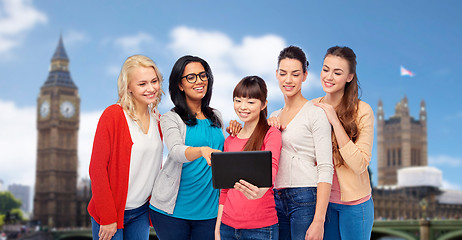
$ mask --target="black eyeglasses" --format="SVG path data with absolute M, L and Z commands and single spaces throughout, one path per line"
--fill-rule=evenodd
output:
M 197 81 L 197 77 L 199 77 L 203 82 L 208 81 L 208 76 L 206 72 L 205 71 L 197 74 L 194 73 L 188 74 L 187 75 L 182 77 L 182 78 L 186 78 L 187 81 L 192 84 L 196 82 Z

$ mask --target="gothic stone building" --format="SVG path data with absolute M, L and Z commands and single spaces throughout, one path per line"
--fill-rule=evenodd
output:
M 82 226 L 80 214 L 78 210 L 81 203 L 77 201 L 77 173 L 78 163 L 77 150 L 79 121 L 80 99 L 77 87 L 70 76 L 69 67 L 69 60 L 63 44 L 62 37 L 60 37 L 58 45 L 52 58 L 48 78 L 41 87 L 37 102 L 37 126 L 38 136 L 34 204 L 33 218 L 43 226 L 47 226 L 51 228 L 58 228 Z M 87 201 L 80 198 L 79 201 Z
M 377 120 L 377 136 L 378 186 L 373 188 L 373 195 L 376 219 L 417 219 L 424 218 L 457 219 L 462 218 L 462 191 L 442 190 L 442 174 L 440 170 L 428 166 L 427 153 L 427 115 L 425 102 L 421 101 L 420 105 L 419 118 L 415 120 L 409 113 L 408 100 L 405 96 L 395 107 L 395 114 L 388 119 L 385 119 L 382 100 L 378 102 Z

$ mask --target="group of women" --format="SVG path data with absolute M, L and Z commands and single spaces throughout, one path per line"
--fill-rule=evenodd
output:
M 157 109 L 162 93 L 162 75 L 153 60 L 141 55 L 130 56 L 125 62 L 118 78 L 119 101 L 104 111 L 97 126 L 90 165 L 90 174 L 93 195 L 88 207 L 92 222 L 93 239 L 148 239 L 151 223 L 160 240 L 219 239 L 370 239 L 374 215 L 369 176 L 367 169 L 371 156 L 373 137 L 373 112 L 369 105 L 358 98 L 359 83 L 356 72 L 356 55 L 350 48 L 334 46 L 325 55 L 320 78 L 325 96 L 308 101 L 302 94 L 302 85 L 308 77 L 308 60 L 300 47 L 290 46 L 280 51 L 276 73 L 280 89 L 284 96 L 284 106 L 267 117 L 267 88 L 264 80 L 257 76 L 245 76 L 236 86 L 233 92 L 234 109 L 243 126 L 234 121 L 225 129 L 220 112 L 209 106 L 214 80 L 210 65 L 202 58 L 186 55 L 177 60 L 169 76 L 169 93 L 175 108 L 161 116 Z M 250 151 L 263 150 L 272 152 L 273 188 L 260 188 L 242 179 L 231 189 L 213 189 L 211 173 L 211 153 L 218 151 Z M 162 157 L 163 141 L 168 149 L 168 158 L 163 162 Z M 225 139 L 224 132 L 232 133 Z

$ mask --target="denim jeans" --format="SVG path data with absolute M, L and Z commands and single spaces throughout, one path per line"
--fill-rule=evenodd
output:
M 306 232 L 311 224 L 313 220 L 315 212 L 317 195 L 317 187 L 301 187 L 299 188 L 274 189 L 274 195 L 279 224 L 279 240 L 298 240 L 304 240 Z
M 143 205 L 135 209 L 125 210 L 124 215 L 124 224 L 123 229 L 118 229 L 114 236 L 113 235 L 112 240 L 149 240 L 149 232 L 150 228 L 148 211 L 149 207 L 149 201 Z M 92 230 L 93 240 L 99 240 L 98 234 L 100 229 L 100 225 L 91 217 L 92 225 Z M 119 228 L 122 226 L 116 226 Z
M 347 240 L 370 240 L 374 217 L 374 206 L 372 198 L 367 201 L 357 205 L 345 205 L 333 203 L 329 203 L 325 222 L 324 237 L 325 240 L 340 240 L 338 239 Z
M 220 234 L 221 240 L 243 240 L 247 239 L 252 240 L 278 240 L 278 224 L 271 225 L 271 226 L 253 229 L 236 229 L 225 224 L 221 223 L 220 228 Z
M 182 219 L 174 217 L 169 216 L 150 209 L 149 212 L 150 218 L 158 238 L 162 240 L 214 240 L 214 233 L 216 221 L 216 218 L 205 220 L 192 220 Z

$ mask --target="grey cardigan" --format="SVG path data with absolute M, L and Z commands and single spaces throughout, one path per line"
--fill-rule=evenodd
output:
M 168 150 L 168 156 L 161 169 L 154 183 L 150 201 L 150 204 L 157 208 L 170 214 L 173 214 L 178 194 L 183 163 L 189 162 L 185 155 L 185 151 L 189 146 L 185 146 L 186 129 L 186 125 L 178 114 L 172 111 L 169 111 L 161 116 L 160 121 L 164 141 Z M 217 116 L 223 127 L 222 118 L 220 113 L 217 109 L 213 111 Z

